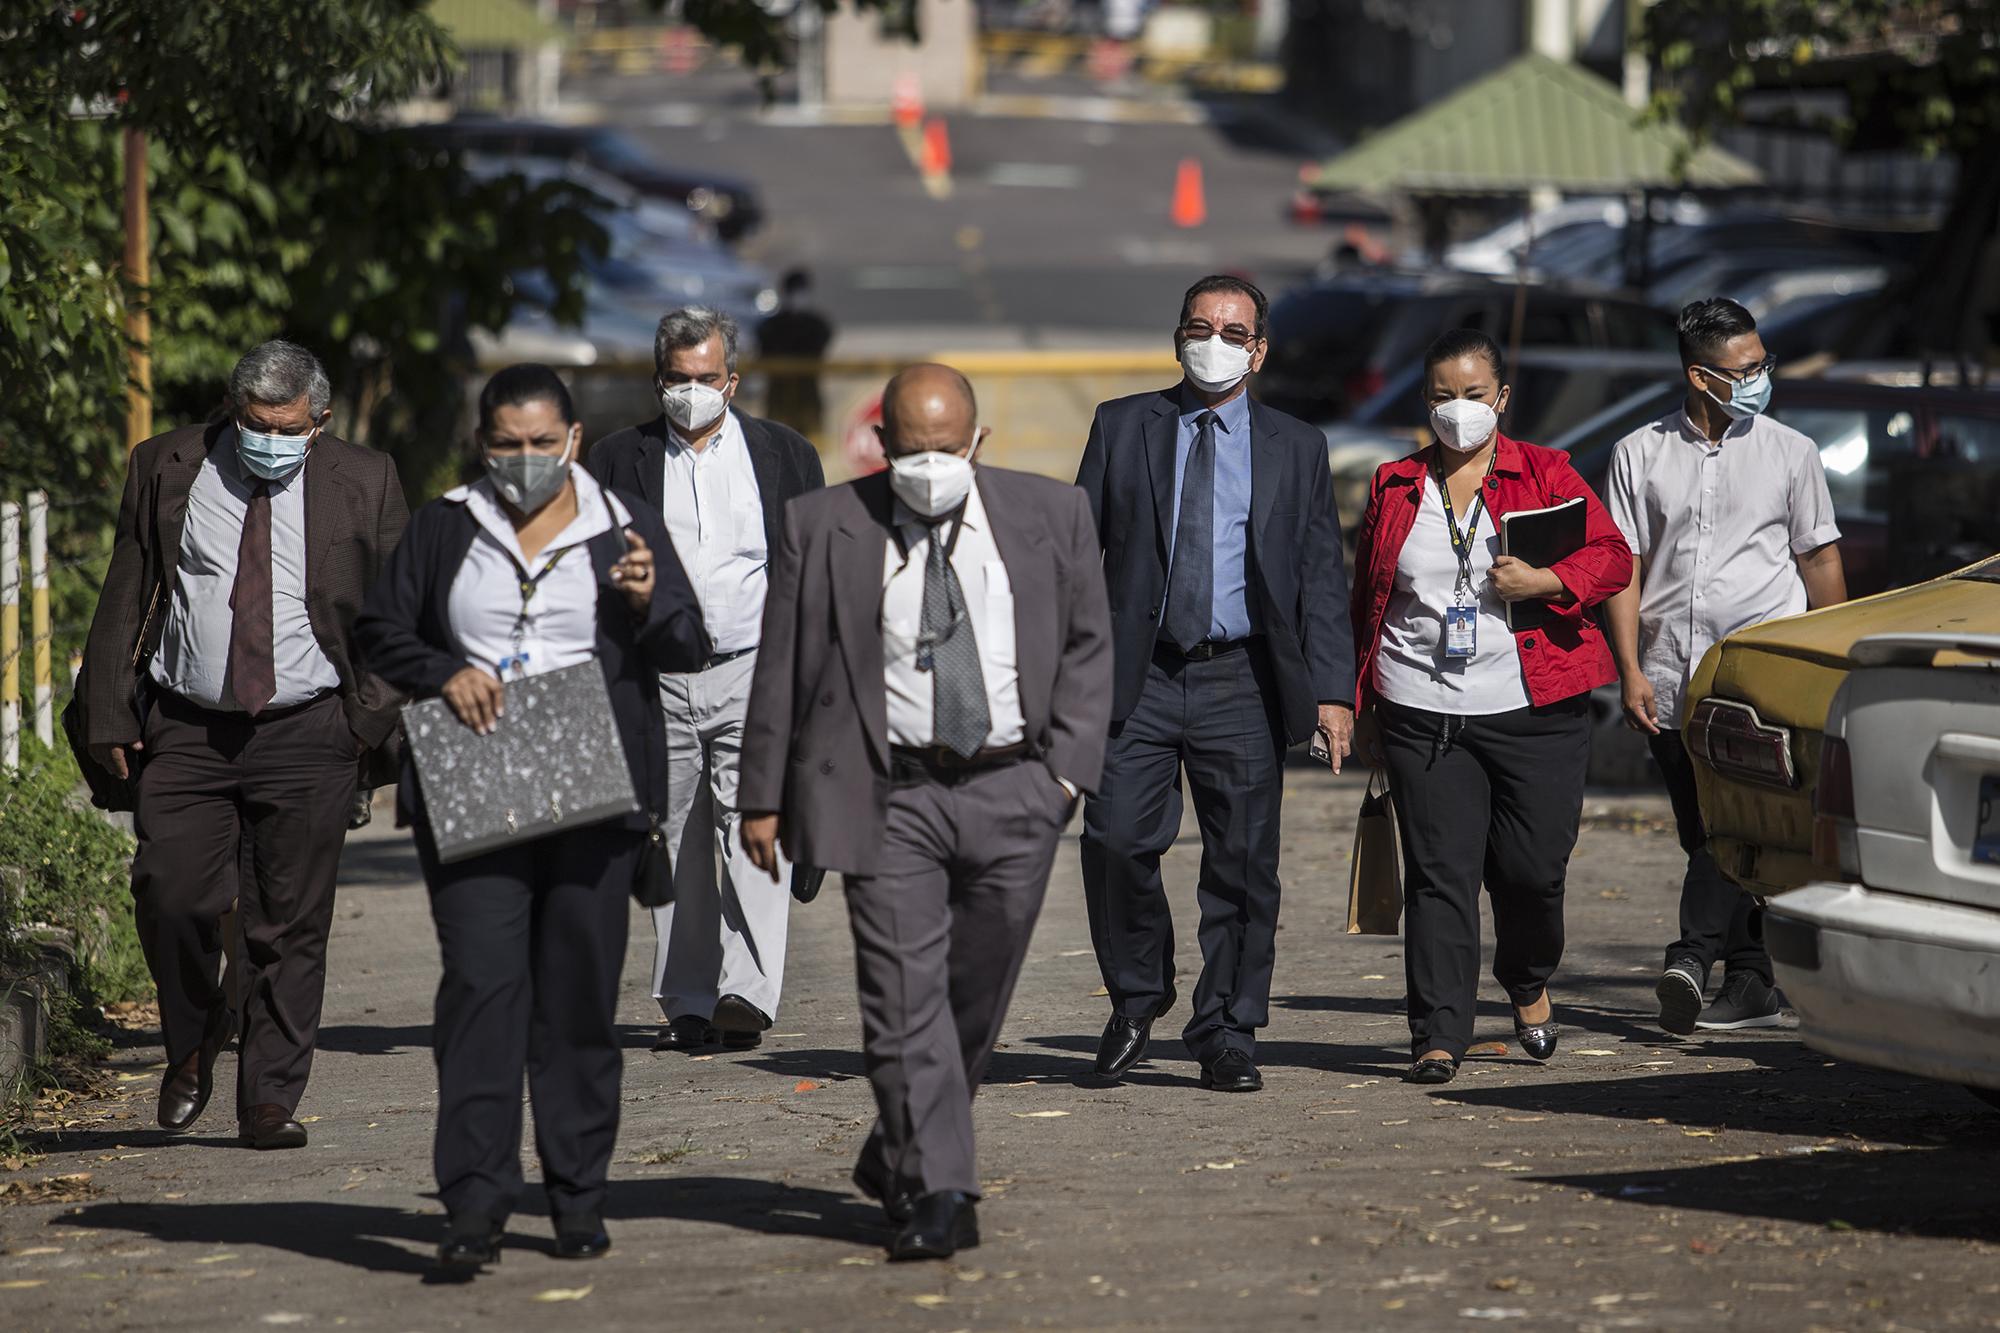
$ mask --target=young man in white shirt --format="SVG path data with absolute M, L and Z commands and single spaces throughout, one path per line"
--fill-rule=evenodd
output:
M 761 632 L 770 552 L 775 548 L 786 501 L 824 484 L 820 459 L 810 443 L 786 426 L 736 412 L 738 329 L 728 316 L 706 307 L 688 307 L 665 315 L 656 334 L 656 371 L 664 414 L 593 444 L 585 465 L 602 483 L 643 500 L 660 513 L 700 603 L 715 651 L 700 670 L 661 677 L 672 795 L 662 818 L 674 867 L 674 901 L 654 910 L 657 943 L 653 990 L 667 1021 L 655 1050 L 693 1052 L 720 1042 L 729 1050 L 757 1047 L 776 1014 L 781 988 L 791 890 L 807 897 L 818 876 L 786 867 L 777 884 L 751 866 L 737 839 L 737 781 L 745 715 Z
M 1770 399 L 1773 364 L 1747 310 L 1725 297 L 1693 302 L 1681 312 L 1678 337 L 1688 392 L 1682 407 L 1618 442 L 1605 497 L 1609 511 L 1635 552 L 1633 584 L 1605 605 L 1628 724 L 1644 733 L 1668 787 L 1688 865 L 1680 900 L 1680 936 L 1668 949 L 1658 989 L 1661 1027 L 1675 1033 L 1776 1026 L 1783 1006 L 1762 941 L 1761 910 L 1753 897 L 1725 877 L 1708 851 L 1691 764 L 1680 733 L 1686 687 L 1707 648 L 1745 627 L 1846 600 L 1833 508 L 1817 446 L 1810 439 L 1762 414 Z M 1709 970 L 1720 959 L 1724 978 L 1716 1002 L 1702 1008 Z

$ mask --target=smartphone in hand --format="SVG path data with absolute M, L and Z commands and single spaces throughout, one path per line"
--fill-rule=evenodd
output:
M 1331 766 L 1333 757 L 1330 747 L 1328 734 L 1323 730 L 1316 730 L 1309 748 L 1309 757 L 1314 761 Z

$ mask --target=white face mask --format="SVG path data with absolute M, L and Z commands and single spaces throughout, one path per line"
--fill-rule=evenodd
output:
M 1438 439 L 1446 446 L 1458 452 L 1471 453 L 1483 447 L 1496 433 L 1498 416 L 1494 408 L 1486 403 L 1468 399 L 1453 399 L 1437 405 L 1432 411 L 1431 420 Z
M 968 496 L 973 478 L 972 456 L 979 444 L 979 428 L 975 425 L 970 450 L 963 456 L 943 451 L 926 451 L 889 458 L 891 490 L 910 510 L 927 519 L 937 519 L 957 508 Z
M 669 420 L 684 433 L 692 434 L 703 430 L 715 422 L 727 408 L 728 396 L 722 391 L 708 385 L 690 381 L 671 386 L 662 392 L 661 399 L 664 411 Z
M 1249 347 L 1236 347 L 1217 335 L 1203 341 L 1187 341 L 1182 344 L 1179 358 L 1189 379 L 1197 388 L 1210 393 L 1220 393 L 1232 388 L 1250 372 L 1251 352 Z

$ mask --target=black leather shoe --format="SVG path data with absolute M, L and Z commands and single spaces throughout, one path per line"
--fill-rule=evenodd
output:
M 1517 1015 L 1515 1022 L 1515 1032 L 1524 1051 L 1538 1061 L 1547 1061 L 1557 1050 L 1561 1029 L 1552 1019 L 1541 1024 L 1531 1025 L 1523 1024 Z
M 761 1046 L 763 1038 L 761 1033 L 751 1032 L 723 1032 L 721 1036 L 721 1043 L 724 1051 L 745 1051 L 755 1049 Z
M 557 1219 L 555 1228 L 556 1240 L 556 1256 L 563 1259 L 582 1260 L 602 1257 L 611 1247 L 611 1240 L 600 1219 L 586 1215 L 574 1218 Z
M 500 1243 L 503 1227 L 480 1218 L 451 1221 L 438 1249 L 436 1259 L 438 1269 L 446 1275 L 462 1280 L 469 1279 L 485 1267 L 500 1262 Z
M 1404 1078 L 1406 1082 L 1414 1084 L 1442 1084 L 1450 1082 L 1455 1076 L 1458 1067 L 1455 1061 L 1432 1058 L 1416 1061 Z
M 1236 1050 L 1226 1050 L 1211 1061 L 1203 1061 L 1199 1085 L 1204 1089 L 1226 1092 L 1253 1092 L 1262 1090 L 1264 1085 L 1261 1075 L 1248 1055 Z
M 1101 1078 L 1120 1079 L 1145 1055 L 1153 1022 L 1170 1009 L 1177 999 L 1177 993 L 1173 984 L 1169 981 L 1164 997 L 1149 1019 L 1131 1019 L 1115 1014 L 1108 1022 L 1100 1041 L 1094 1070 Z
M 157 1117 L 160 1126 L 171 1131 L 188 1129 L 205 1109 L 213 1090 L 213 1067 L 230 1031 L 230 1014 L 226 1006 L 219 1006 L 210 1014 L 201 1046 L 164 1078 L 158 1098 Z
M 305 1147 L 308 1141 L 307 1131 L 284 1107 L 274 1104 L 260 1104 L 253 1107 L 238 1123 L 242 1141 L 258 1150 L 290 1149 Z
M 958 1191 L 939 1191 L 919 1197 L 913 1201 L 910 1217 L 889 1246 L 889 1258 L 894 1261 L 948 1258 L 959 1250 L 977 1247 L 979 1239 L 975 1207 L 971 1199 Z
M 726 1038 L 731 1035 L 758 1035 L 771 1027 L 772 1019 L 762 1011 L 739 996 L 727 993 L 718 1000 L 711 1021 L 715 1027 Z
M 670 1020 L 657 1038 L 652 1048 L 655 1052 L 672 1051 L 692 1052 L 715 1044 L 718 1039 L 717 1029 L 707 1021 L 693 1015 L 684 1015 Z
M 861 1193 L 881 1206 L 888 1219 L 899 1226 L 909 1221 L 914 1208 L 915 1196 L 905 1192 L 894 1192 L 879 1179 L 866 1173 L 858 1165 L 850 1178 Z

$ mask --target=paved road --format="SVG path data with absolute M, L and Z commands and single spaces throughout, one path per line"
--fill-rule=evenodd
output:
M 816 270 L 822 302 L 845 332 L 873 351 L 887 329 L 909 341 L 926 329 L 984 329 L 1009 345 L 1036 346 L 1167 337 L 1186 283 L 1208 271 L 1240 270 L 1280 289 L 1328 252 L 1330 234 L 1286 223 L 1283 214 L 1310 146 L 1262 121 L 1186 102 L 1139 100 L 1085 104 L 1051 100 L 1046 115 L 947 114 L 954 187 L 946 200 L 927 194 L 897 133 L 889 125 L 805 124 L 765 119 L 741 76 L 710 74 L 683 81 L 659 76 L 602 79 L 567 90 L 597 104 L 666 160 L 748 178 L 760 186 L 770 221 L 743 248 L 775 270 L 800 262 Z M 1177 169 L 1184 158 L 1202 165 L 1209 219 L 1199 229 L 1176 228 L 1168 219 Z
M 979 1103 L 986 1244 L 945 1265 L 884 1265 L 885 1230 L 845 1179 L 872 1105 L 861 1073 L 850 957 L 837 888 L 794 918 L 796 947 L 779 1033 L 755 1054 L 698 1059 L 650 1054 L 649 936 L 637 920 L 627 968 L 625 1116 L 612 1193 L 613 1255 L 591 1266 L 553 1260 L 539 1196 L 515 1218 L 504 1265 L 468 1289 L 422 1282 L 439 1221 L 427 1164 L 436 1097 L 426 1042 L 436 951 L 407 841 L 380 826 L 354 841 L 346 858 L 321 1056 L 305 1106 L 314 1142 L 300 1153 L 260 1155 L 233 1146 L 224 1098 L 185 1138 L 148 1128 L 161 1056 L 152 1033 L 137 1033 L 106 1070 L 115 1095 L 60 1111 L 73 1127 L 16 1170 L 0 1172 L 0 1204 L 68 1173 L 90 1172 L 71 1202 L 0 1206 L 0 1326 L 11 1329 L 514 1328 L 564 1322 L 601 1329 L 852 1329 L 1321 1327 L 1425 1330 L 1506 1321 L 1552 1329 L 1924 1329 L 1993 1327 L 2000 1289 L 1993 1179 L 2000 1122 L 1957 1089 L 1831 1064 L 1782 1031 L 1676 1042 L 1651 1027 L 1650 982 L 1670 915 L 1676 850 L 1657 800 L 1617 798 L 1641 817 L 1598 816 L 1583 835 L 1571 877 L 1569 957 L 1555 993 L 1569 1036 L 1547 1068 L 1510 1053 L 1473 1059 L 1455 1084 L 1426 1092 L 1401 1085 L 1400 941 L 1341 934 L 1353 783 L 1293 770 L 1284 857 L 1288 893 L 1273 1022 L 1261 1047 L 1270 1090 L 1248 1098 L 1205 1093 L 1172 1039 L 1122 1088 L 1095 1085 L 1087 1065 L 1102 1014 L 1072 851 L 1062 855 L 1005 1039 Z M 1186 940 L 1197 848 L 1190 828 L 1169 859 Z M 1510 1038 L 1498 989 L 1488 983 L 1480 1038 Z

